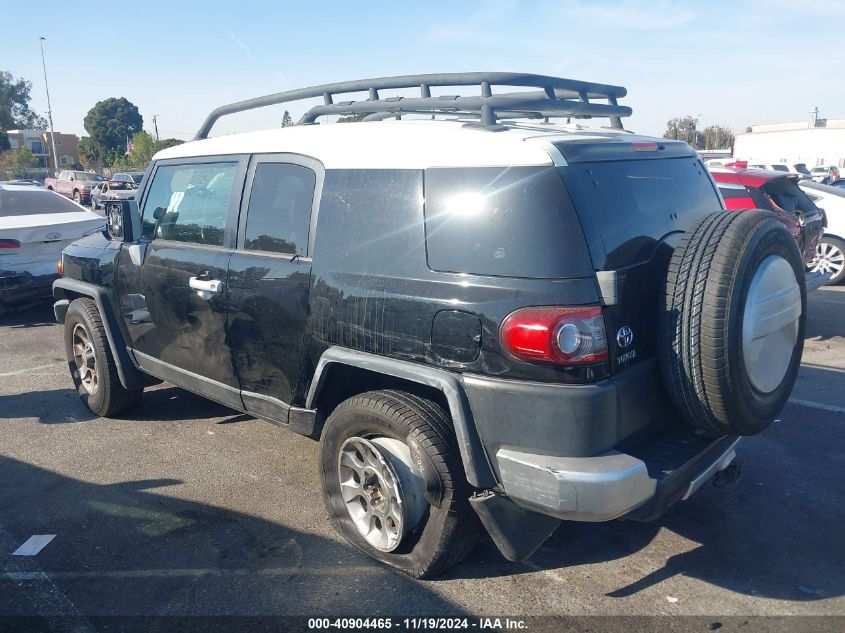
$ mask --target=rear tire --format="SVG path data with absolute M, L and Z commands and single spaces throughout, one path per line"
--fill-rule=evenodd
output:
M 79 191 L 74 191 L 72 197 L 74 202 L 81 205 L 81 195 Z
M 429 400 L 399 391 L 373 391 L 354 396 L 340 404 L 328 418 L 321 439 L 321 472 L 326 506 L 335 527 L 353 546 L 369 556 L 416 578 L 428 578 L 443 572 L 461 561 L 475 546 L 480 521 L 468 502 L 472 491 L 466 480 L 450 420 L 442 408 Z M 361 439 L 366 440 L 362 445 L 378 448 L 379 443 L 399 441 L 410 453 L 412 467 L 400 481 L 403 497 L 398 506 L 405 509 L 404 518 L 415 515 L 406 523 L 403 518 L 400 534 L 389 550 L 374 546 L 360 526 L 360 512 L 353 518 L 358 505 L 367 508 L 366 499 L 373 508 L 373 497 L 349 491 L 350 474 L 353 487 L 360 477 L 343 466 L 345 447 L 362 446 Z M 388 506 L 392 506 L 392 497 L 388 497 Z M 374 525 L 381 528 L 376 516 Z M 382 451 L 389 462 L 391 456 Z M 367 472 L 365 464 L 359 472 Z
M 803 349 L 806 307 L 804 265 L 794 238 L 772 212 L 754 211 L 712 213 L 690 229 L 674 252 L 663 289 L 660 319 L 659 359 L 665 385 L 679 412 L 695 427 L 719 435 L 753 435 L 767 428 L 786 402 L 795 383 Z
M 95 302 L 90 299 L 76 299 L 69 306 L 65 320 L 65 345 L 69 368 L 80 399 L 95 414 L 100 417 L 110 417 L 136 404 L 142 396 L 143 389 L 127 389 L 121 384 L 102 321 Z

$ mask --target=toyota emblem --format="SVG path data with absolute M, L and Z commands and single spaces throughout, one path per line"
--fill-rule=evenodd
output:
M 617 331 L 616 339 L 618 347 L 623 349 L 628 347 L 632 344 L 634 336 L 632 329 L 628 326 L 623 326 Z
M 47 240 L 58 240 L 61 236 L 61 234 L 57 232 L 50 232 L 45 235 Z

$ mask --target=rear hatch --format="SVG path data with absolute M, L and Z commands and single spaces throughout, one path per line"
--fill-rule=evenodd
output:
M 0 192 L 0 272 L 5 276 L 27 273 L 33 276 L 55 274 L 57 261 L 63 248 L 75 240 L 102 229 L 106 223 L 103 218 L 52 192 L 29 187 L 16 189 L 1 187 Z
M 724 208 L 709 173 L 694 151 L 685 143 L 673 141 L 654 141 L 621 137 L 617 139 L 591 139 L 554 142 L 566 162 L 559 170 L 581 221 L 606 307 L 604 312 L 612 371 L 617 373 L 656 356 L 657 326 L 660 288 L 673 251 L 684 232 L 701 217 Z
M 781 178 L 774 178 L 761 185 L 760 190 L 765 196 L 766 200 L 756 200 L 760 208 L 772 209 L 779 216 L 795 235 L 805 263 L 811 262 L 815 256 L 816 247 L 824 231 L 825 221 L 824 215 L 809 197 L 798 185 L 798 176 L 789 176 Z M 754 189 L 750 189 L 752 196 L 756 193 Z

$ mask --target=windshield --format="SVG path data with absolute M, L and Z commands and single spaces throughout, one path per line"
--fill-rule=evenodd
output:
M 92 173 L 86 172 L 73 172 L 74 177 L 78 180 L 96 181 L 99 182 L 107 180 L 105 177 Z
M 6 217 L 28 215 L 37 215 L 63 213 L 77 213 L 83 211 L 79 206 L 62 196 L 46 190 L 33 189 L 22 191 L 0 189 L 0 217 Z
M 137 184 L 141 182 L 143 176 L 142 172 L 137 174 L 131 174 L 131 177 L 133 181 Z
M 772 170 L 777 171 L 784 172 L 788 172 L 789 170 L 787 166 L 786 165 L 778 164 L 773 164 L 772 166 Z
M 796 172 L 803 174 L 809 174 L 810 172 L 804 163 L 798 163 L 794 165 Z
M 819 173 L 827 173 L 829 168 L 825 167 L 816 167 L 811 171 L 814 173 L 818 172 Z

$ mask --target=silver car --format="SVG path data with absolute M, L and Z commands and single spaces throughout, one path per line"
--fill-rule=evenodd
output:
M 123 200 L 134 199 L 138 184 L 130 181 L 120 181 L 110 180 L 96 184 L 91 190 L 90 198 L 91 209 L 96 210 L 103 206 L 106 201 L 113 200 Z

